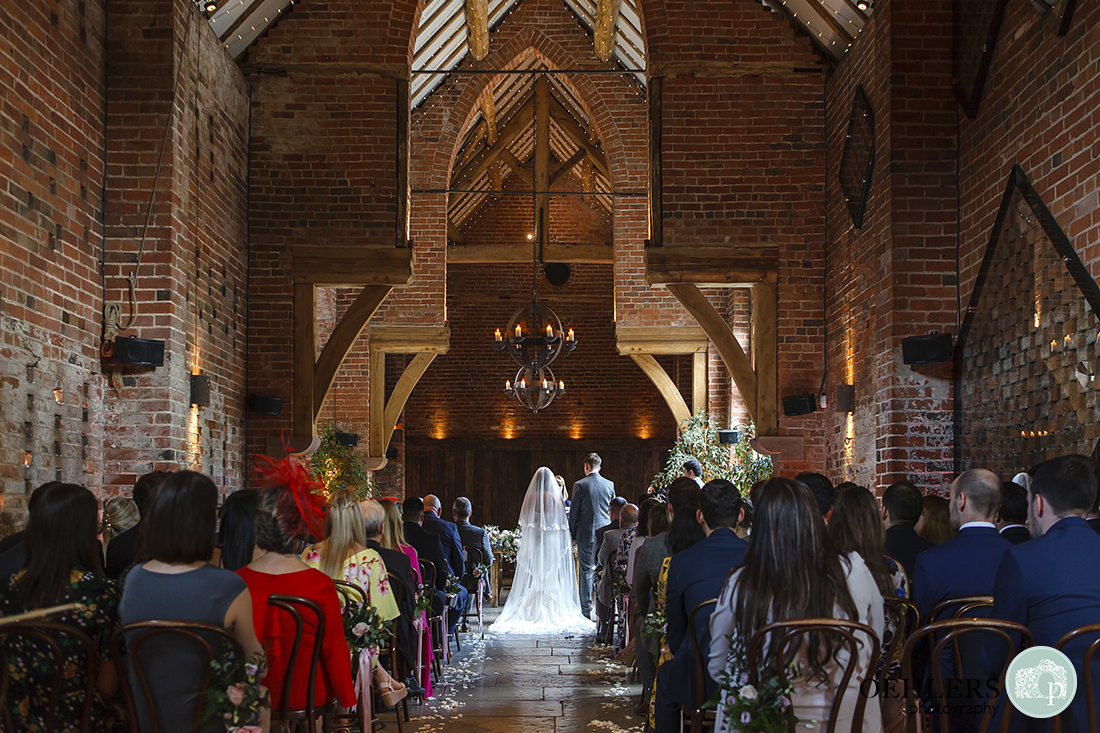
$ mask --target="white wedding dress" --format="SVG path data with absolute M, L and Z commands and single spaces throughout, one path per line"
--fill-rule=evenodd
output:
M 522 506 L 520 518 L 521 537 L 517 555 L 515 576 L 504 607 L 498 619 L 491 627 L 493 632 L 515 634 L 582 633 L 595 631 L 595 623 L 581 615 L 578 591 L 578 584 L 566 512 L 560 490 L 551 471 L 542 466 L 535 474 L 530 484 Z

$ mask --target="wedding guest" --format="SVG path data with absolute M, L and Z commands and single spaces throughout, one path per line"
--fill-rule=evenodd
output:
M 874 496 L 866 489 L 852 484 L 847 488 L 839 491 L 827 526 L 828 538 L 837 552 L 845 555 L 851 552 L 857 552 L 863 560 L 873 577 L 881 595 L 909 598 L 909 581 L 900 563 L 885 554 L 885 533 Z
M 463 547 L 476 547 L 481 549 L 485 565 L 491 565 L 494 560 L 492 549 L 486 532 L 483 528 L 473 525 L 470 520 L 472 515 L 472 505 L 469 499 L 465 497 L 459 497 L 453 504 L 453 516 Z
M 27 526 L 23 529 L 8 536 L 0 545 L 0 579 L 7 579 L 25 566 L 27 556 L 24 542 L 27 532 Z M 60 482 L 52 481 L 43 484 L 33 491 L 27 501 L 28 517 L 32 510 L 44 488 L 58 484 Z
M 682 464 L 683 472 L 683 477 L 689 478 L 693 479 L 699 488 L 702 488 L 704 484 L 702 477 L 703 470 L 699 461 L 693 458 L 690 458 Z
M 710 621 L 709 673 L 716 680 L 724 673 L 739 681 L 748 670 L 745 653 L 753 633 L 774 619 L 847 618 L 869 625 L 880 638 L 884 627 L 883 602 L 876 582 L 857 551 L 842 555 L 830 548 L 820 507 L 807 487 L 791 479 L 773 478 L 768 481 L 755 505 L 754 526 L 742 567 L 734 572 L 723 587 Z M 799 721 L 819 721 L 810 728 L 824 731 L 834 696 L 849 653 L 831 636 L 816 640 L 811 636 L 796 655 L 803 675 L 793 681 L 793 710 Z M 843 694 L 838 719 L 834 721 L 837 730 L 849 730 L 862 679 L 867 676 L 877 660 L 872 659 L 868 645 L 861 646 L 857 666 Z M 862 730 L 866 733 L 882 730 L 881 716 L 870 711 L 863 716 Z M 774 634 L 764 648 L 764 661 L 775 657 L 780 637 Z M 731 730 L 726 723 L 724 705 L 719 702 L 717 732 Z
M 138 523 L 112 540 L 107 550 L 105 569 L 108 577 L 116 579 L 135 562 L 137 546 L 143 520 L 148 509 L 155 491 L 162 481 L 171 474 L 163 471 L 153 471 L 139 477 L 134 485 L 132 497 L 138 509 L 139 517 Z
M 331 579 L 323 573 L 306 565 L 299 557 L 305 545 L 301 526 L 303 522 L 294 501 L 280 501 L 283 494 L 294 490 L 289 487 L 273 487 L 256 493 L 257 505 L 253 509 L 257 558 L 235 572 L 247 583 L 251 597 L 254 628 L 264 648 L 268 667 L 263 683 L 270 691 L 272 710 L 280 709 L 286 673 L 292 674 L 289 705 L 290 710 L 306 708 L 310 667 L 300 656 L 295 668 L 288 671 L 289 657 L 297 631 L 295 620 L 288 611 L 268 604 L 271 595 L 289 595 L 313 601 L 321 608 L 325 624 L 321 662 L 315 678 L 314 703 L 321 706 L 334 698 L 345 708 L 356 704 L 348 646 L 345 638 L 340 599 Z M 302 635 L 298 646 L 307 661 L 316 641 L 318 624 L 315 614 L 302 609 Z
M 594 601 L 598 626 L 602 631 L 610 614 L 610 609 L 603 599 L 603 595 L 599 588 L 600 583 L 595 582 L 595 574 L 601 565 L 600 552 L 603 546 L 605 536 L 610 532 L 619 532 L 621 523 L 620 514 L 622 510 L 628 503 L 624 497 L 614 496 L 609 502 L 608 509 L 609 523 L 596 528 L 594 536 L 595 540 L 592 566 L 593 570 L 592 584 L 595 590 Z M 578 582 L 584 582 L 582 578 Z
M 1001 536 L 1013 544 L 1020 544 L 1031 539 L 1031 535 L 1026 525 L 1027 519 L 1027 490 L 1015 482 L 1005 480 L 1002 484 L 1002 501 L 994 522 Z
M 614 496 L 610 501 L 608 505 L 608 510 L 609 522 L 596 528 L 595 533 L 595 547 L 597 552 L 602 545 L 603 535 L 610 530 L 615 530 L 620 528 L 620 514 L 622 507 L 628 503 L 626 499 L 620 496 Z
M 425 579 L 422 575 L 417 550 L 405 541 L 400 506 L 395 500 L 387 498 L 379 502 L 385 513 L 380 543 L 385 549 L 403 552 L 410 561 L 411 569 L 416 581 L 419 592 L 435 594 L 435 588 L 424 588 Z M 425 636 L 425 640 L 421 650 L 421 678 L 416 681 L 424 692 L 418 692 L 415 685 L 409 685 L 410 690 L 425 697 L 430 698 L 433 692 L 431 678 L 432 644 L 426 611 L 420 611 L 419 627 Z
M 569 511 L 571 504 L 568 491 L 565 480 L 561 475 L 555 475 L 555 479 L 561 491 L 563 502 L 567 512 Z
M 572 496 L 575 505 L 568 514 L 568 524 L 572 541 L 577 549 L 578 575 L 578 591 L 582 615 L 591 618 L 593 584 L 596 555 L 602 538 L 597 530 L 610 522 L 609 505 L 615 497 L 614 483 L 601 476 L 602 458 L 593 451 L 585 456 L 584 465 L 585 477 L 574 483 Z
M 0 615 L 6 616 L 69 603 L 84 603 L 85 610 L 52 615 L 48 620 L 78 629 L 92 639 L 99 658 L 91 730 L 110 731 L 122 722 L 122 711 L 109 701 L 118 686 L 113 667 L 108 661 L 110 637 L 117 623 L 118 598 L 116 585 L 102 574 L 96 538 L 98 503 L 91 492 L 79 485 L 53 482 L 37 489 L 24 537 L 27 556 L 26 567 L 4 582 L 0 598 Z M 73 730 L 80 720 L 86 655 L 83 646 L 71 635 L 59 634 L 55 637 L 64 658 L 58 709 L 49 710 L 56 661 L 50 648 L 43 642 L 19 635 L 5 636 L 4 652 L 11 661 L 19 660 L 13 667 L 5 699 L 15 730 L 30 731 L 44 730 L 51 711 L 65 730 Z
M 621 539 L 629 533 L 632 537 L 638 521 L 638 508 L 632 504 L 625 504 L 619 512 L 619 528 L 607 531 L 603 536 L 602 544 L 597 553 L 597 565 L 602 568 L 602 573 L 596 589 L 598 602 L 597 607 L 599 622 L 597 637 L 605 643 L 610 642 L 610 619 L 614 602 L 613 589 L 616 578 L 616 566 L 617 552 Z
M 104 543 L 108 546 L 113 539 L 137 524 L 139 517 L 137 506 L 133 499 L 124 497 L 115 497 L 104 502 L 100 526 L 100 533 Z
M 359 502 L 363 517 L 366 546 L 378 553 L 391 580 L 391 588 L 395 583 L 399 589 L 399 608 L 400 614 L 395 621 L 395 628 L 398 652 L 403 659 L 406 669 L 411 669 L 415 662 L 415 633 L 413 627 L 413 621 L 415 613 L 417 582 L 412 569 L 409 556 L 400 550 L 392 550 L 381 545 L 382 529 L 387 514 L 379 501 L 368 500 Z
M 795 480 L 804 484 L 812 493 L 822 515 L 827 520 L 836 498 L 836 490 L 831 481 L 825 476 L 819 473 L 807 472 L 796 476 Z
M 244 489 L 232 493 L 226 498 L 222 508 L 222 516 L 219 535 L 221 541 L 220 564 L 222 568 L 235 571 L 249 564 L 254 558 L 255 553 L 254 524 L 256 510 L 260 500 L 259 492 L 248 489 Z
M 193 471 L 182 471 L 166 476 L 153 493 L 140 524 L 139 554 L 146 559 L 128 571 L 118 613 L 123 624 L 156 620 L 201 622 L 225 628 L 240 642 L 247 658 L 263 658 L 263 649 L 254 632 L 252 602 L 246 583 L 235 573 L 210 565 L 216 537 L 218 491 L 211 478 Z M 175 721 L 193 720 L 201 681 L 209 671 L 203 657 L 196 653 L 195 643 L 176 636 L 158 636 L 145 641 L 137 652 L 156 705 L 156 716 L 160 730 L 175 730 Z M 139 684 L 131 669 L 131 683 L 141 729 L 149 729 L 152 718 Z
M 913 484 L 907 481 L 899 481 L 888 487 L 882 496 L 881 516 L 885 527 L 885 546 L 886 554 L 901 564 L 908 578 L 912 580 L 915 569 L 916 555 L 934 545 L 916 533 L 914 527 L 922 513 L 922 499 L 920 493 Z
M 951 522 L 950 508 L 948 500 L 940 496 L 929 495 L 922 498 L 922 515 L 914 527 L 916 533 L 934 545 L 939 545 L 955 537 L 955 531 L 952 527 Z
M 627 556 L 626 577 L 627 584 L 633 585 L 635 564 L 638 552 L 649 535 L 649 520 L 653 511 L 664 512 L 664 503 L 653 497 L 648 497 L 642 501 L 639 507 L 639 517 L 634 539 L 629 548 Z
M 466 589 L 460 586 L 451 603 L 447 604 L 447 586 L 451 576 L 450 567 L 446 559 L 439 535 L 424 529 L 423 523 L 427 521 L 427 512 L 421 500 L 416 497 L 410 497 L 404 501 L 404 514 L 405 520 L 403 527 L 406 537 L 417 551 L 421 558 L 431 561 L 437 569 L 436 584 L 438 593 L 432 609 L 438 614 L 443 613 L 443 608 L 447 607 L 447 619 L 448 635 L 453 634 L 468 597 Z
M 461 578 L 465 572 L 465 559 L 462 540 L 454 523 L 441 518 L 442 506 L 439 499 L 435 495 L 429 494 L 424 499 L 424 512 L 422 524 L 422 528 L 439 536 L 447 556 L 447 560 L 452 574 Z
M 734 528 L 743 518 L 743 508 L 738 489 L 729 481 L 717 479 L 704 485 L 699 500 L 700 507 L 693 518 L 703 531 L 704 538 L 692 546 L 672 555 L 668 569 L 666 591 L 667 644 L 673 655 L 658 671 L 656 686 L 656 731 L 678 729 L 679 708 L 694 705 L 696 694 L 694 667 L 694 654 L 688 626 L 690 612 L 701 602 L 717 597 L 730 572 L 743 563 L 748 544 L 736 535 Z M 695 627 L 700 649 L 710 649 L 709 620 L 713 607 L 707 607 L 696 614 Z M 709 677 L 705 681 L 707 699 L 713 697 L 717 690 L 717 683 Z

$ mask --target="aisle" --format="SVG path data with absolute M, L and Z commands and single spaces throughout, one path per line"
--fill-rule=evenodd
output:
M 594 637 L 493 635 L 489 627 L 484 641 L 478 638 L 475 623 L 469 633 L 462 634 L 463 652 L 454 656 L 434 697 L 422 707 L 409 706 L 414 718 L 404 729 L 413 733 L 520 733 L 641 732 L 643 721 L 632 711 L 640 693 L 640 684 L 627 682 L 628 669 L 611 658 L 610 651 L 595 646 Z M 500 609 L 486 608 L 488 623 L 498 615 Z

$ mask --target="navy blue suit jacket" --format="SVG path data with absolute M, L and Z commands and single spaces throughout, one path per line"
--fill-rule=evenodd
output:
M 915 586 L 914 578 L 916 559 L 917 555 L 935 545 L 917 534 L 912 525 L 895 525 L 885 529 L 885 554 L 902 565 L 911 583 Z
M 950 599 L 978 595 L 992 595 L 995 575 L 1005 552 L 1014 545 L 1000 535 L 994 527 L 968 527 L 960 531 L 953 539 L 924 551 L 917 556 L 915 574 L 913 581 L 914 599 L 919 611 L 922 625 L 931 622 L 931 612 L 938 603 Z
M 1034 638 L 1034 645 L 1053 647 L 1062 636 L 1074 629 L 1100 621 L 1100 538 L 1082 517 L 1068 517 L 1059 521 L 1044 534 L 1025 543 L 1011 547 L 1004 556 L 995 576 L 992 617 L 1016 622 L 1028 627 Z M 1074 664 L 1078 677 L 1078 691 L 1072 704 L 1063 715 L 1062 730 L 1067 733 L 1087 730 L 1087 723 L 1082 666 L 1085 648 L 1095 637 L 1084 636 L 1063 650 Z M 1049 731 L 1049 720 L 1029 718 L 1019 713 L 1012 715 L 1012 731 Z M 987 659 L 992 662 L 988 671 L 998 673 L 1006 661 L 1000 644 L 986 643 Z M 1100 698 L 1100 659 L 1093 670 L 1094 694 Z
M 1001 536 L 1013 544 L 1020 544 L 1031 539 L 1030 531 L 1024 526 L 1005 526 L 1000 532 Z
M 666 588 L 667 642 L 675 657 L 664 664 L 670 668 L 661 674 L 670 674 L 667 688 L 672 699 L 684 705 L 694 705 L 694 658 L 688 626 L 690 611 L 700 602 L 717 597 L 733 569 L 743 564 L 748 544 L 728 528 L 719 528 L 690 548 L 673 555 L 670 563 Z M 705 667 L 710 647 L 710 633 L 709 620 L 714 607 L 710 606 L 696 614 L 696 630 Z M 711 696 L 717 688 L 708 679 L 706 695 Z
M 452 573 L 461 578 L 465 573 L 464 554 L 462 548 L 462 541 L 455 524 L 437 517 L 431 512 L 425 510 L 422 528 L 426 531 L 436 534 L 440 537 Z
M 436 535 L 423 529 L 417 522 L 403 522 L 403 529 L 406 541 L 416 550 L 420 560 L 426 560 L 432 562 L 436 567 L 437 572 L 435 586 L 437 590 L 445 592 L 448 577 L 450 573 L 448 565 L 440 538 Z M 430 580 L 425 577 L 421 579 L 426 583 Z

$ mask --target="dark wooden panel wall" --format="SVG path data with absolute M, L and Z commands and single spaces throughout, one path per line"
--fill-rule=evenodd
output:
M 564 477 L 571 494 L 573 483 L 583 477 L 583 458 L 593 450 L 603 458 L 602 475 L 614 482 L 619 495 L 635 502 L 644 494 L 653 477 L 664 466 L 671 443 L 661 440 L 626 439 L 599 441 L 576 441 L 564 439 L 528 440 L 446 440 L 416 439 L 406 443 L 406 496 L 434 494 L 441 499 L 446 519 L 451 519 L 451 504 L 459 495 L 471 499 L 474 510 L 473 522 L 478 525 L 493 524 L 509 530 L 516 526 L 523 499 L 532 476 L 539 467 L 545 466 Z

